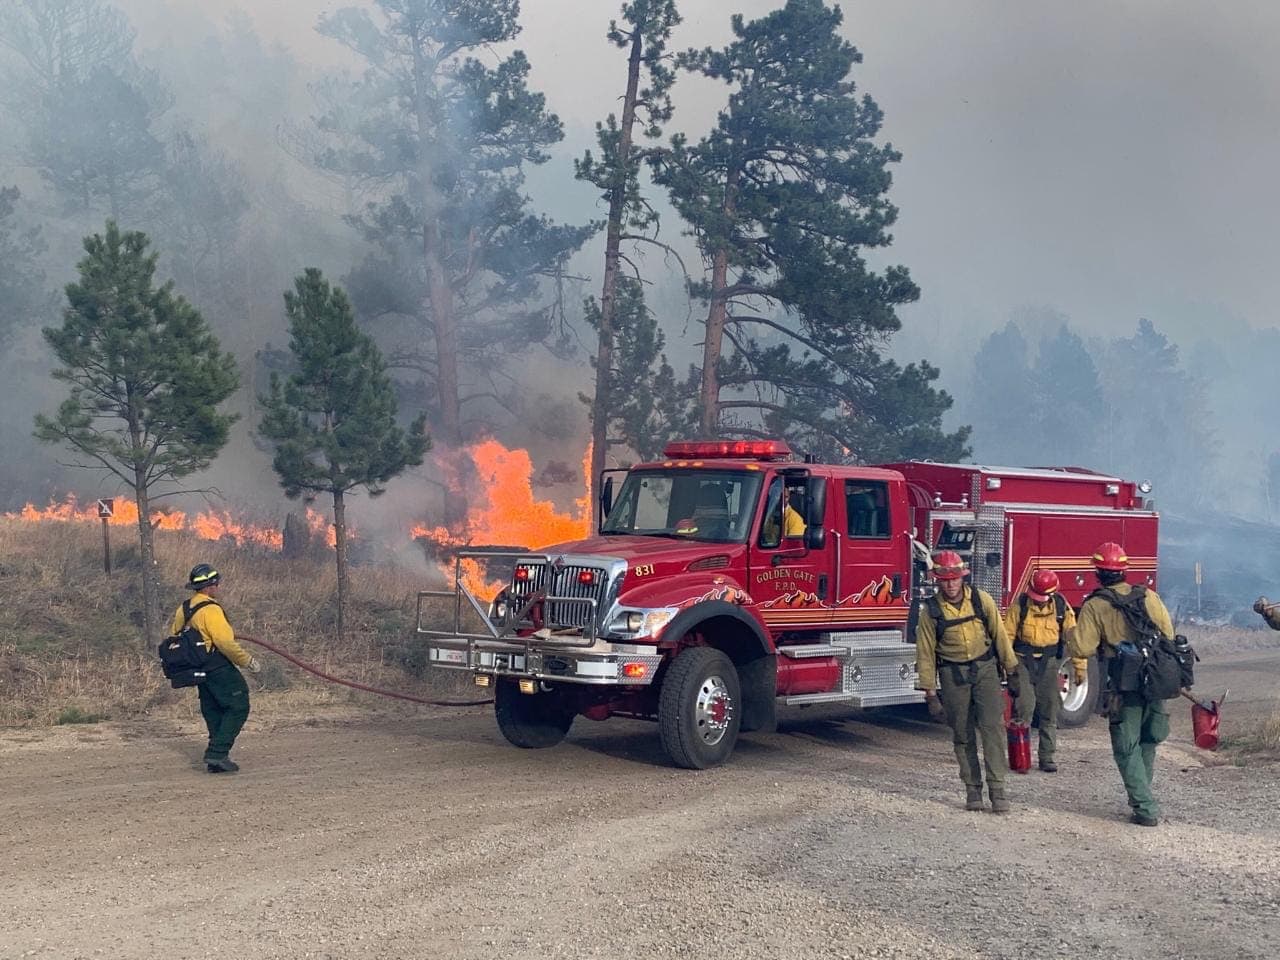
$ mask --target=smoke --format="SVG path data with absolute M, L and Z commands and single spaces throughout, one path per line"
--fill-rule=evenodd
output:
M 973 410 L 973 360 L 984 338 L 1015 318 L 1035 345 L 1065 322 L 1088 344 L 1130 336 L 1139 318 L 1148 317 L 1180 348 L 1182 366 L 1203 385 L 1207 431 L 1217 439 L 1203 488 L 1208 502 L 1263 522 L 1272 518 L 1264 464 L 1276 445 L 1261 435 L 1260 399 L 1280 360 L 1274 313 L 1278 282 L 1257 252 L 1269 249 L 1280 186 L 1273 174 L 1280 147 L 1272 100 L 1279 70 L 1272 49 L 1280 18 L 1275 5 L 1097 0 L 1051 6 L 980 0 L 962 6 L 931 0 L 923 4 L 845 4 L 845 33 L 865 55 L 856 79 L 885 111 L 884 137 L 903 153 L 890 196 L 901 212 L 885 262 L 906 264 L 924 292 L 920 303 L 904 310 L 894 356 L 935 361 L 959 403 L 952 426 Z M 216 487 L 233 503 L 269 513 L 286 507 L 252 431 L 262 376 L 258 352 L 285 344 L 281 293 L 304 266 L 317 265 L 336 281 L 360 262 L 368 248 L 342 218 L 353 206 L 352 186 L 326 179 L 291 156 L 281 132 L 316 113 L 311 90 L 326 74 L 356 66 L 345 50 L 316 33 L 317 5 L 299 2 L 243 5 L 215 0 L 118 0 L 137 35 L 132 56 L 172 100 L 153 128 L 164 144 L 189 133 L 203 163 L 182 191 L 169 177 L 167 213 L 143 210 L 130 226 L 151 231 L 171 275 L 241 360 L 247 387 L 235 401 L 244 421 L 202 485 Z M 564 121 L 566 138 L 526 181 L 536 208 L 558 222 L 579 223 L 602 214 L 599 199 L 572 178 L 571 159 L 594 145 L 594 123 L 616 108 L 623 63 L 603 35 L 619 4 L 610 0 L 525 0 L 519 43 L 532 62 L 531 84 Z M 104 493 L 92 478 L 57 467 L 58 453 L 28 440 L 32 415 L 58 398 L 35 327 L 57 321 L 55 312 L 34 318 L 0 361 L 8 389 L 0 423 L 5 451 L 0 508 L 67 490 Z M 579 462 L 588 427 L 577 395 L 592 379 L 582 344 L 557 356 L 533 347 L 519 361 L 523 377 L 504 398 L 519 405 L 518 416 L 493 416 L 500 440 L 534 446 L 536 462 Z M 69 208 L 22 154 L 18 104 L 0 102 L 0 183 L 23 188 L 18 215 L 43 228 L 46 287 L 55 291 L 73 276 L 80 236 L 103 226 L 103 206 Z M 698 337 L 676 263 L 648 254 L 649 302 L 660 314 L 676 368 L 696 354 Z M 673 49 L 723 43 L 731 10 L 754 18 L 777 6 L 776 0 L 684 0 Z M 394 527 L 400 514 L 437 509 L 440 495 L 425 467 L 357 511 Z M 671 131 L 698 136 L 710 126 L 726 91 L 715 83 L 680 77 Z M 599 288 L 600 246 L 593 241 L 573 260 L 570 306 Z M 667 210 L 662 235 L 695 262 L 696 254 Z M 1072 449 L 1061 458 L 1106 468 L 1093 453 Z M 550 490 L 566 508 L 578 492 L 564 483 Z M 1158 488 L 1173 489 L 1180 477 L 1152 476 Z

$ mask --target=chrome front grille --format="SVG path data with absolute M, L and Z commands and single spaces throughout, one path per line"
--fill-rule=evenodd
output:
M 529 575 L 523 580 L 514 575 L 510 588 L 511 595 L 518 600 L 526 599 L 538 593 L 545 593 L 548 599 L 544 602 L 543 619 L 547 626 L 553 628 L 584 628 L 590 626 L 603 605 L 608 584 L 608 572 L 601 567 L 573 564 L 557 564 L 531 560 L 519 560 L 516 565 L 516 571 L 527 570 Z M 591 576 L 591 583 L 581 583 L 580 576 L 589 572 Z M 563 602 L 567 600 L 594 600 L 596 605 L 578 602 Z

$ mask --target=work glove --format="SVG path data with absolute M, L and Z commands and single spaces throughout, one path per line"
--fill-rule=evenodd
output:
M 926 703 L 929 714 L 932 719 L 939 722 L 945 720 L 945 710 L 936 692 L 932 691 L 926 691 Z
M 260 673 L 262 668 L 259 660 L 255 657 L 251 656 L 246 669 L 255 674 Z
M 1073 662 L 1073 672 L 1074 680 L 1077 685 L 1083 684 L 1087 679 L 1088 672 L 1087 667 L 1087 662 Z
M 1008 672 L 1006 680 L 1010 695 L 1016 699 L 1020 696 L 1021 690 L 1020 676 L 1018 670 Z

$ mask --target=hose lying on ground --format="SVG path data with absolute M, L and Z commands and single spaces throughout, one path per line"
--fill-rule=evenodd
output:
M 238 633 L 236 638 L 261 647 L 285 659 L 302 669 L 320 678 L 332 683 L 390 698 L 398 699 L 425 705 L 452 707 L 462 707 L 486 705 L 493 702 L 492 698 L 476 700 L 446 700 L 422 698 L 407 694 L 378 688 L 331 675 L 301 660 L 282 649 L 268 642 Z

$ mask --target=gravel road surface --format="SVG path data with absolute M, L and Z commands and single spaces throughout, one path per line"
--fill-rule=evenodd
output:
M 1233 766 L 1192 748 L 1184 702 L 1174 705 L 1175 733 L 1160 752 L 1157 789 L 1168 819 L 1158 830 L 1132 827 L 1101 722 L 1064 734 L 1059 774 L 1016 777 L 1012 815 L 966 813 L 946 732 L 914 709 L 856 713 L 831 708 L 787 713 L 779 734 L 744 736 L 730 765 L 698 774 L 669 767 L 648 724 L 578 720 L 567 743 L 550 751 L 519 751 L 504 744 L 485 709 L 251 722 L 235 752 L 243 772 L 214 778 L 201 771 L 199 720 L 0 732 L 0 958 L 485 958 L 910 958 L 1275 958 L 1280 951 L 1280 765 Z M 1268 649 L 1240 652 L 1203 667 L 1201 688 L 1210 694 L 1226 685 L 1254 712 L 1272 707 L 1280 653 Z

